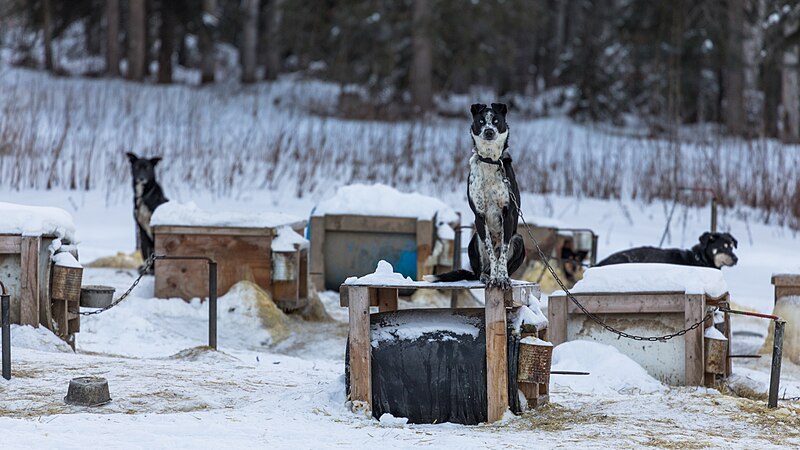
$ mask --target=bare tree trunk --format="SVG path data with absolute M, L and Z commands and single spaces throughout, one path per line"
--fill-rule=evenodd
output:
M 115 76 L 120 76 L 119 64 L 120 56 L 119 30 L 120 10 L 119 0 L 106 0 L 106 71 L 108 75 Z
M 745 18 L 743 48 L 743 69 L 744 121 L 747 128 L 749 138 L 764 129 L 763 123 L 764 97 L 759 86 L 760 62 L 760 55 L 764 40 L 764 31 L 762 27 L 766 15 L 765 0 L 746 0 L 747 10 L 751 16 Z
M 260 62 L 264 67 L 264 75 L 266 80 L 275 80 L 281 68 L 280 28 L 282 20 L 283 8 L 284 0 L 269 0 L 263 22 L 261 38 L 261 52 L 262 61 Z
M 161 21 L 159 31 L 159 36 L 160 44 L 158 58 L 158 74 L 157 79 L 158 83 L 167 84 L 172 83 L 172 75 L 173 69 L 172 62 L 172 58 L 175 51 L 175 44 L 176 24 L 175 15 L 171 8 L 166 2 L 162 2 L 160 11 Z
M 42 6 L 43 12 L 43 29 L 44 51 L 44 61 L 45 69 L 51 72 L 54 70 L 53 52 L 52 45 L 52 5 L 51 0 L 43 0 Z
M 243 27 L 243 40 L 241 52 L 242 77 L 241 81 L 244 83 L 252 83 L 256 81 L 256 53 L 258 38 L 258 22 L 260 7 L 259 0 L 244 0 L 242 4 Z
M 726 54 L 725 83 L 725 122 L 730 132 L 737 135 L 743 134 L 745 130 L 745 118 L 743 92 L 744 87 L 743 48 L 744 8 L 744 0 L 729 0 L 728 15 L 728 30 Z
M 127 78 L 136 81 L 142 81 L 144 78 L 146 51 L 145 45 L 146 39 L 146 21 L 145 0 L 129 0 L 129 7 L 128 46 L 128 67 Z
M 800 64 L 800 55 L 798 51 L 798 46 L 795 45 L 788 48 L 783 55 L 783 64 L 781 69 L 782 79 L 782 99 L 780 119 L 781 121 L 781 139 L 786 143 L 800 143 L 800 78 L 798 75 L 798 64 Z
M 199 44 L 201 56 L 201 84 L 214 83 L 216 65 L 214 47 L 215 41 L 214 37 L 217 24 L 216 9 L 217 9 L 216 0 L 203 0 L 203 12 L 202 23 L 199 34 Z
M 411 71 L 411 89 L 414 108 L 421 111 L 430 111 L 433 106 L 433 88 L 432 83 L 433 57 L 431 37 L 431 21 L 432 17 L 431 4 L 430 0 L 414 0 L 413 7 L 413 28 L 412 35 L 413 57 Z

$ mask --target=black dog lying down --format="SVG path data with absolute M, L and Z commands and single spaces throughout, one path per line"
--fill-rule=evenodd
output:
M 737 256 L 732 252 L 738 245 L 737 240 L 728 233 L 711 233 L 707 232 L 699 237 L 699 244 L 693 246 L 691 250 L 675 249 L 663 249 L 652 247 L 639 247 L 614 253 L 595 266 L 630 263 L 662 263 L 693 266 L 711 267 L 720 269 L 724 266 L 734 266 L 738 260 Z

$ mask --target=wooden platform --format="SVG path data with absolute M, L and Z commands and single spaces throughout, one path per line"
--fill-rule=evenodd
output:
M 713 320 L 668 342 L 642 342 L 619 338 L 591 320 L 565 295 L 550 295 L 548 308 L 549 334 L 553 345 L 576 339 L 589 339 L 613 346 L 636 361 L 655 377 L 669 384 L 698 386 L 708 384 L 713 380 L 705 373 L 704 336 L 705 329 L 713 325 Z M 603 292 L 573 294 L 576 300 L 588 310 L 612 326 L 630 333 L 644 335 L 664 335 L 687 328 L 705 317 L 709 307 L 727 305 L 729 300 L 728 293 L 718 299 L 702 294 L 687 294 L 683 292 L 635 292 L 615 293 Z M 730 355 L 731 326 L 729 318 L 726 313 L 723 334 L 728 338 L 727 349 Z M 724 376 L 729 376 L 732 370 L 730 358 L 727 358 Z
M 771 277 L 771 282 L 774 286 L 774 294 L 775 292 L 774 300 L 776 304 L 782 298 L 790 296 L 800 296 L 800 274 L 776 274 Z
M 357 404 L 365 405 L 372 410 L 372 379 L 370 349 L 370 306 L 377 306 L 381 312 L 398 310 L 398 290 L 421 289 L 485 289 L 484 285 L 478 282 L 438 283 L 414 282 L 388 283 L 390 284 L 357 282 L 342 284 L 340 290 L 340 305 L 349 307 L 350 400 Z M 529 295 L 539 296 L 538 284 L 533 283 L 514 281 L 511 289 L 505 291 L 495 288 L 485 288 L 487 382 L 488 422 L 499 421 L 509 407 L 507 361 L 507 309 L 527 305 Z M 543 395 L 539 403 L 546 399 Z M 532 394 L 532 387 L 527 390 Z M 536 389 L 537 398 L 540 391 Z

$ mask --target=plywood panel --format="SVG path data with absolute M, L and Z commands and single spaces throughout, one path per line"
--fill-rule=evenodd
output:
M 11 253 L 15 254 L 20 252 L 21 244 L 21 237 L 16 235 L 0 235 L 0 254 L 7 254 Z
M 21 281 L 20 324 L 38 327 L 39 323 L 39 299 L 40 287 L 39 264 L 39 257 L 41 245 L 41 238 L 37 236 L 23 236 L 21 242 Z
M 416 218 L 389 217 L 373 216 L 339 215 L 327 215 L 325 218 L 325 229 L 333 231 L 374 232 L 399 233 L 416 233 L 417 222 Z
M 704 385 L 704 347 L 703 343 L 705 326 L 701 325 L 697 329 L 687 332 L 684 337 L 685 341 L 685 383 L 688 385 Z M 705 304 L 703 295 L 693 295 L 687 294 L 686 298 L 685 321 L 682 328 L 687 328 L 703 319 L 705 315 Z
M 184 256 L 204 256 L 213 258 L 218 263 L 218 295 L 224 295 L 236 281 L 251 280 L 266 290 L 271 290 L 271 236 L 200 235 L 192 234 L 184 235 L 156 234 L 155 253 L 161 255 Z M 206 261 L 188 261 L 160 260 L 155 263 L 156 277 L 156 297 L 177 297 L 188 299 L 207 296 L 208 284 L 208 270 Z

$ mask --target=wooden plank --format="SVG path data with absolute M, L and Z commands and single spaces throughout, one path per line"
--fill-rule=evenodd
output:
M 417 257 L 417 279 L 421 281 L 424 275 L 428 275 L 433 273 L 434 266 L 427 266 L 425 263 L 432 253 L 433 245 L 433 237 L 434 229 L 433 222 L 429 220 L 417 220 L 416 225 L 416 233 L 417 247 L 416 251 Z
M 350 369 L 350 400 L 354 402 L 364 402 L 369 410 L 372 410 L 371 361 L 369 299 L 368 288 L 360 287 L 348 287 L 348 296 L 350 301 L 349 314 L 349 347 Z
M 310 281 L 317 291 L 321 292 L 325 290 L 325 268 L 324 253 L 325 227 L 325 217 L 321 216 L 311 217 L 309 228 L 310 248 L 309 263 L 309 267 Z
M 571 301 L 566 296 L 549 296 L 548 311 L 548 319 L 549 323 L 548 328 L 552 343 L 555 346 L 567 341 L 567 303 Z
M 365 283 L 355 282 L 345 286 L 356 286 L 378 288 L 397 288 L 402 290 L 411 289 L 425 289 L 448 290 L 477 289 L 484 289 L 485 285 L 478 281 L 442 282 L 431 282 L 418 281 L 414 282 L 409 282 L 387 283 L 382 282 L 378 283 L 364 282 Z M 521 287 L 532 287 L 538 290 L 538 285 L 534 283 L 516 280 L 512 280 L 512 288 Z
M 492 423 L 501 419 L 508 408 L 507 338 L 505 303 L 503 290 L 495 288 L 486 288 L 485 293 L 485 301 L 487 380 L 488 422 Z
M 701 325 L 696 329 L 685 334 L 685 385 L 690 386 L 700 386 L 704 384 L 704 349 L 703 340 L 705 327 Z M 685 318 L 684 327 L 687 328 L 704 318 L 705 314 L 705 303 L 703 294 L 687 294 L 685 300 Z
M 264 289 L 271 290 L 272 280 L 271 236 L 198 235 L 194 234 L 182 235 L 156 233 L 155 253 L 178 256 L 205 256 L 213 258 L 218 263 L 218 294 L 222 295 L 229 290 L 232 285 L 243 280 L 252 281 Z M 186 299 L 207 297 L 208 283 L 208 271 L 206 261 L 158 260 L 155 265 L 155 293 L 157 297 L 178 297 Z
M 340 286 L 340 306 L 345 307 L 349 307 L 349 288 L 354 286 L 344 284 Z M 377 292 L 379 288 L 366 287 L 368 290 L 369 302 L 369 306 L 374 307 L 379 306 L 378 301 L 378 296 Z M 358 287 L 364 287 L 363 285 Z
M 40 236 L 23 236 L 21 242 L 21 273 L 20 282 L 21 286 L 20 317 L 20 324 L 38 327 L 39 323 L 39 297 L 40 293 L 39 274 L 39 257 L 41 242 Z
M 416 233 L 417 227 L 417 218 L 376 216 L 339 215 L 324 215 L 325 230 L 338 231 L 369 232 L 397 233 L 412 234 Z
M 257 228 L 225 227 L 182 226 L 155 226 L 153 229 L 155 234 L 162 234 L 210 236 L 222 235 L 225 236 L 273 236 L 277 233 L 277 228 L 267 228 L 269 227 Z M 302 225 L 299 223 L 290 223 L 286 225 L 292 227 Z
M 660 313 L 683 312 L 685 294 L 681 293 L 652 295 L 620 293 L 614 296 L 603 296 L 575 294 L 575 298 L 588 310 L 593 313 L 606 313 L 610 314 L 623 313 Z M 568 314 L 577 314 L 582 312 L 572 301 L 568 301 Z
M 22 241 L 22 237 L 17 235 L 0 235 L 0 254 L 7 254 L 11 253 L 16 254 L 20 252 L 21 248 Z
M 784 274 L 776 274 L 771 277 L 771 283 L 776 286 L 789 286 L 800 287 L 800 274 L 790 274 L 786 273 Z
M 379 312 L 397 311 L 398 307 L 398 289 L 387 288 L 389 289 L 376 289 L 377 293 L 377 305 L 379 309 Z

